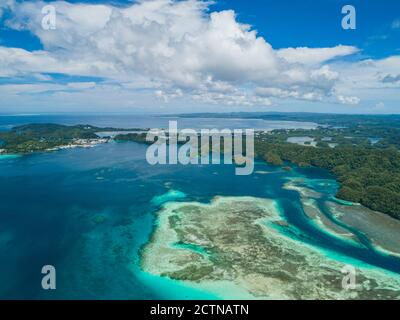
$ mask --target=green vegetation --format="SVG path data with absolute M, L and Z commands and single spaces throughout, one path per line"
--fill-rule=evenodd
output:
M 390 215 L 400 220 L 400 127 L 389 121 L 387 127 L 382 123 L 383 115 L 375 123 L 369 117 L 356 121 L 350 116 L 337 116 L 341 119 L 346 118 L 343 123 L 352 124 L 345 128 L 338 128 L 330 126 L 320 127 L 314 130 L 295 129 L 291 130 L 278 130 L 256 134 L 255 150 L 258 157 L 274 165 L 283 165 L 285 161 L 290 162 L 302 167 L 313 166 L 326 169 L 335 174 L 341 186 L 336 197 L 340 199 L 360 203 L 367 207 Z M 100 128 L 88 125 L 69 126 L 54 124 L 31 124 L 15 127 L 9 131 L 0 133 L 0 148 L 5 153 L 27 153 L 50 150 L 57 147 L 69 145 L 99 139 L 96 132 L 105 131 L 131 131 L 135 129 Z M 115 141 L 130 141 L 149 144 L 145 132 L 137 133 L 130 132 L 125 134 L 120 133 L 113 137 Z M 309 144 L 299 145 L 287 142 L 288 137 L 312 137 L 316 143 L 316 148 Z M 325 120 L 335 117 L 325 115 Z
M 328 170 L 336 176 L 341 186 L 336 196 L 340 199 L 360 203 L 368 208 L 388 214 L 395 218 L 400 219 L 400 154 L 398 150 L 400 146 L 400 128 L 387 127 L 373 123 L 361 123 L 353 122 L 351 127 L 345 128 L 322 127 L 312 130 L 297 129 L 287 130 L 275 130 L 271 132 L 257 134 L 255 144 L 256 156 L 274 165 L 283 165 L 285 161 L 293 163 L 301 167 L 314 166 Z M 150 143 L 145 140 L 146 134 L 136 134 L 118 135 L 116 139 L 122 141 L 133 141 L 141 143 Z M 312 147 L 309 143 L 299 145 L 287 142 L 288 137 L 303 137 L 305 136 L 312 138 L 317 142 L 316 147 Z M 371 137 L 377 138 L 375 143 L 371 143 Z
M 134 142 L 148 144 L 153 144 L 154 140 L 146 141 L 147 132 L 141 132 L 139 133 L 133 133 L 119 134 L 114 137 L 114 140 L 118 142 Z M 166 141 L 165 142 L 169 145 L 168 135 L 168 131 L 164 133 Z M 180 145 L 187 143 L 184 141 L 177 141 L 177 144 Z M 155 141 L 157 141 L 158 137 Z
M 259 140 L 256 143 L 256 155 L 274 164 L 279 164 L 283 161 L 289 161 L 302 167 L 309 166 L 313 166 L 326 169 L 335 174 L 341 186 L 336 197 L 345 200 L 360 203 L 369 208 L 386 213 L 395 218 L 400 219 L 400 154 L 398 150 L 392 147 L 383 150 L 379 149 L 367 148 L 360 146 L 329 148 L 316 148 L 286 143 L 277 144 Z
M 99 129 L 93 126 L 85 125 L 69 126 L 54 124 L 29 124 L 12 128 L 10 131 L 0 133 L 1 149 L 5 150 L 6 153 L 21 153 L 23 154 L 38 151 L 44 151 L 53 148 L 70 144 L 77 139 L 93 139 L 100 138 L 94 133 Z
M 267 151 L 264 155 L 263 153 L 263 158 L 269 163 L 270 163 L 274 165 L 282 165 L 283 163 L 282 159 L 281 158 L 278 154 L 270 151 Z
M 297 129 L 289 130 L 275 130 L 271 132 L 258 134 L 256 144 L 256 152 L 258 156 L 273 164 L 280 164 L 283 160 L 302 166 L 313 166 L 326 169 L 335 174 L 341 186 L 337 194 L 339 199 L 360 203 L 368 208 L 388 214 L 400 220 L 400 122 L 393 121 L 400 116 L 377 116 L 375 120 L 370 116 L 361 116 L 358 120 L 353 116 L 338 116 L 348 127 L 342 128 L 327 126 L 312 130 Z M 306 144 L 300 145 L 287 142 L 289 137 L 312 137 L 316 143 L 316 148 Z M 322 115 L 322 119 L 330 125 L 337 124 L 337 119 L 333 117 L 334 121 L 327 115 Z
M 384 149 L 393 146 L 400 149 L 400 128 L 394 128 L 359 125 L 355 125 L 348 128 L 320 127 L 317 129 L 307 129 L 275 130 L 267 134 L 263 134 L 262 137 L 270 141 L 273 141 L 277 143 L 285 143 L 289 137 L 308 137 L 314 139 L 318 147 L 327 148 L 332 146 L 332 144 L 339 145 L 343 147 L 360 146 L 367 148 L 373 148 Z M 306 142 L 305 144 L 311 144 Z
M 101 138 L 95 133 L 103 131 L 106 132 L 125 131 L 140 130 L 138 129 L 121 129 L 108 127 L 104 128 L 88 125 L 75 125 L 71 126 L 56 124 L 46 124 L 30 124 L 13 127 L 10 131 L 0 132 L 0 149 L 2 149 L 4 153 L 24 154 L 41 151 L 45 151 L 64 146 L 71 145 L 83 145 L 87 142 L 96 140 Z
M 119 134 L 114 137 L 114 140 L 118 142 L 126 142 L 128 141 L 142 143 L 151 144 L 154 142 L 150 142 L 146 141 L 146 133 L 128 133 L 126 134 Z

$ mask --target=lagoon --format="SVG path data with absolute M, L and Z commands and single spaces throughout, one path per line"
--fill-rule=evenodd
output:
M 318 256 L 330 258 L 340 264 L 349 263 L 361 269 L 387 274 L 397 280 L 400 276 L 400 258 L 391 252 L 392 247 L 382 248 L 388 242 L 399 241 L 387 235 L 380 241 L 371 241 L 367 235 L 376 236 L 376 230 L 369 228 L 365 234 L 357 220 L 341 217 L 326 204 L 335 201 L 334 196 L 338 186 L 333 176 L 322 170 L 294 168 L 290 171 L 256 161 L 254 174 L 247 176 L 236 176 L 234 165 L 182 165 L 150 166 L 145 159 L 146 146 L 131 142 L 102 144 L 90 149 L 73 149 L 6 159 L 0 162 L 0 262 L 0 298 L 37 299 L 214 299 L 226 298 L 223 291 L 214 283 L 198 286 L 183 281 L 171 279 L 147 272 L 141 264 L 143 251 L 159 226 L 157 214 L 166 206 L 190 203 L 211 204 L 216 197 L 246 197 L 262 199 L 272 199 L 281 213 L 283 222 L 275 227 L 280 237 L 312 249 Z M 45 291 L 40 288 L 42 265 L 53 264 L 57 271 L 57 291 Z M 210 253 L 198 246 L 179 242 L 174 249 L 188 250 L 207 258 Z M 322 224 L 306 215 L 302 205 L 311 197 L 316 216 L 326 217 Z M 249 297 L 247 293 L 232 287 L 236 297 Z M 352 234 L 351 241 L 336 232 L 343 229 Z M 390 224 L 392 233 L 397 227 Z M 333 223 L 339 228 L 331 229 Z M 334 207 L 341 212 L 345 209 Z M 284 255 L 280 261 L 285 262 Z

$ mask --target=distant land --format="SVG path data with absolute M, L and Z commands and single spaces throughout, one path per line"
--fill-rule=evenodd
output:
M 340 188 L 336 196 L 343 200 L 359 203 L 371 209 L 387 214 L 400 220 L 400 115 L 390 116 L 313 114 L 305 113 L 281 114 L 238 113 L 220 114 L 198 113 L 179 116 L 184 117 L 242 117 L 284 121 L 310 121 L 325 125 L 315 129 L 280 129 L 257 133 L 255 144 L 256 157 L 275 165 L 281 165 L 288 162 L 304 167 L 316 167 L 326 169 L 335 175 L 340 183 Z M 118 142 L 131 141 L 147 143 L 142 129 L 119 129 L 110 127 L 102 128 L 89 125 L 81 125 L 69 126 L 57 124 L 30 124 L 15 127 L 8 131 L 0 133 L 0 154 L 23 154 L 41 151 L 51 151 L 64 148 L 77 147 L 88 147 L 113 140 Z M 118 132 L 114 137 L 99 136 L 97 132 Z
M 324 113 L 318 113 L 296 112 L 291 113 L 273 112 L 233 112 L 229 113 L 187 113 L 173 114 L 172 116 L 187 118 L 228 118 L 257 119 L 281 121 L 295 121 L 314 122 L 325 125 L 338 126 L 352 126 L 358 124 L 372 125 L 376 126 L 383 125 L 387 127 L 400 127 L 400 114 L 346 114 Z
M 4 119 L 0 133 L 0 165 L 2 201 L 2 219 L 5 232 L 0 233 L 0 244 L 10 249 L 3 252 L 0 296 L 47 298 L 95 298 L 100 297 L 150 299 L 265 299 L 399 299 L 400 250 L 398 244 L 400 240 L 400 128 L 375 118 L 347 119 L 340 123 L 333 114 L 322 121 L 302 114 L 301 119 L 285 116 L 284 120 L 244 118 L 206 118 L 178 119 L 179 128 L 190 128 L 243 126 L 255 128 L 255 170 L 250 176 L 235 176 L 232 166 L 152 166 L 145 160 L 147 128 L 167 128 L 169 122 L 177 117 L 82 117 L 78 116 L 58 117 L 41 116 Z M 52 293 L 42 291 L 35 281 L 25 283 L 31 273 L 31 251 L 56 257 L 63 252 L 56 264 L 64 263 L 66 272 L 60 272 L 59 282 L 63 289 Z M 342 268 L 349 264 L 357 269 L 357 290 L 342 290 Z

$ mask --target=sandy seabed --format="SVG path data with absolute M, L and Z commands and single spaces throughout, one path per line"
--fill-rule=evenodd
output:
M 209 205 L 196 202 L 168 202 L 157 214 L 157 222 L 155 230 L 149 242 L 144 248 L 141 258 L 141 267 L 148 273 L 181 281 L 196 288 L 211 292 L 224 299 L 400 299 L 400 275 L 382 269 L 373 267 L 361 262 L 357 264 L 356 290 L 344 290 L 342 286 L 343 274 L 341 270 L 346 264 L 346 257 L 335 259 L 339 255 L 331 255 L 323 249 L 299 241 L 288 236 L 279 230 L 290 227 L 284 218 L 278 204 L 274 200 L 249 197 L 216 197 Z M 342 234 L 337 230 L 333 230 L 337 237 L 341 236 L 353 242 L 348 234 Z

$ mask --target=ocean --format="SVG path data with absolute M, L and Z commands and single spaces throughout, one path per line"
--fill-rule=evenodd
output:
M 367 241 L 360 247 L 326 233 L 308 219 L 301 208 L 299 195 L 296 191 L 284 189 L 283 185 L 291 178 L 300 178 L 307 182 L 312 189 L 324 195 L 319 201 L 333 198 L 339 186 L 332 175 L 321 169 L 302 169 L 294 167 L 289 171 L 257 161 L 254 172 L 266 172 L 270 174 L 253 174 L 249 176 L 237 176 L 233 165 L 173 165 L 151 166 L 145 160 L 146 146 L 132 142 L 124 143 L 111 142 L 87 149 L 72 149 L 14 157 L 0 157 L 0 298 L 5 299 L 217 299 L 221 297 L 209 292 L 194 289 L 178 281 L 151 275 L 142 271 L 140 265 L 140 251 L 149 240 L 155 224 L 155 213 L 168 201 L 195 201 L 208 203 L 216 196 L 247 196 L 276 199 L 284 213 L 286 219 L 299 233 L 292 235 L 297 240 L 313 246 L 331 256 L 379 269 L 383 269 L 400 274 L 400 258 L 377 251 Z M 12 126 L 31 122 L 73 124 L 82 123 L 100 126 L 153 128 L 166 127 L 169 119 L 150 116 L 129 116 L 25 115 L 25 116 L 0 116 L 0 127 L 6 130 Z M 297 123 L 275 123 L 252 120 L 196 119 L 179 119 L 178 126 L 182 128 L 247 128 L 269 129 L 277 127 L 297 127 Z M 57 272 L 57 290 L 44 291 L 41 287 L 41 270 L 44 265 L 54 265 Z M 301 124 L 312 126 L 316 124 Z

